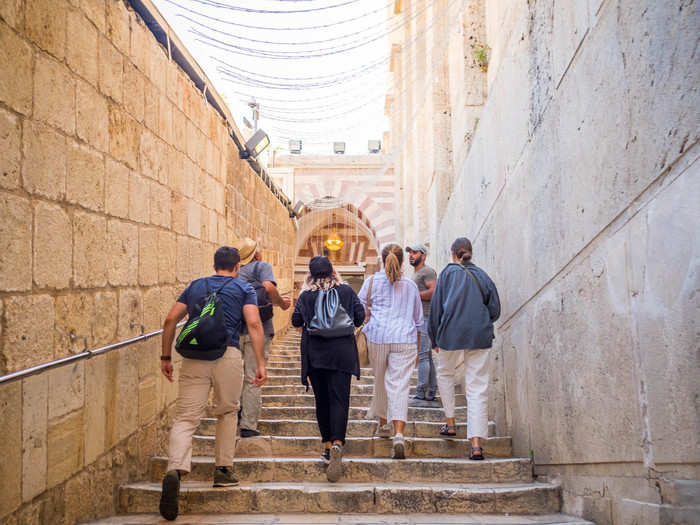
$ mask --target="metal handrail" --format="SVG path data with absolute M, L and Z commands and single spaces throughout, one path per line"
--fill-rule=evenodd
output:
M 83 352 L 14 372 L 6 375 L 0 376 L 0 385 L 29 377 L 54 368 L 68 364 L 108 353 L 108 352 L 140 342 L 162 334 L 163 330 L 162 329 L 142 335 L 136 337 Z M 182 326 L 186 321 L 182 321 L 175 326 Z

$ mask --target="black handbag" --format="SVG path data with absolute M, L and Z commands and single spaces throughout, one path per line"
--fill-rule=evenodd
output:
M 337 290 L 334 287 L 328 290 L 319 290 L 314 307 L 314 315 L 307 327 L 307 332 L 311 335 L 327 338 L 331 338 L 354 335 L 354 325 L 352 320 L 341 304 Z

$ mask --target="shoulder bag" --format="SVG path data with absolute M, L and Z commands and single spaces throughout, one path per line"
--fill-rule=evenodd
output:
M 373 278 L 372 276 L 368 289 L 367 300 L 367 306 L 366 319 L 361 326 L 355 329 L 355 335 L 360 367 L 366 367 L 370 365 L 369 358 L 367 340 L 363 330 L 371 314 L 371 303 L 372 305 L 371 297 Z

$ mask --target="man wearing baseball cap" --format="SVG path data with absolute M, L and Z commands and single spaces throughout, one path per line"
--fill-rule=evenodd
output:
M 272 316 L 266 320 L 262 314 L 265 307 L 272 311 L 272 305 L 277 306 L 285 310 L 291 306 L 291 298 L 287 296 L 281 296 L 277 288 L 272 266 L 267 262 L 263 261 L 259 246 L 255 240 L 248 238 L 244 238 L 237 244 L 241 259 L 239 278 L 253 285 L 256 290 L 258 298 L 258 306 L 261 310 L 265 340 L 264 356 L 266 362 L 269 355 L 271 341 L 274 335 L 274 329 Z M 261 434 L 257 429 L 259 416 L 262 402 L 260 388 L 250 382 L 255 375 L 256 363 L 252 343 L 247 331 L 243 329 L 240 340 L 240 346 L 244 363 L 244 381 L 240 401 L 241 406 L 239 424 L 241 438 L 253 437 Z
M 413 280 L 418 287 L 424 314 L 424 321 L 419 330 L 421 334 L 418 371 L 418 381 L 415 396 L 411 402 L 411 406 L 430 406 L 434 404 L 437 387 L 436 373 L 432 357 L 432 352 L 427 331 L 430 309 L 430 303 L 437 280 L 436 270 L 424 264 L 429 251 L 424 244 L 417 243 L 404 248 L 409 255 L 409 262 L 414 269 Z

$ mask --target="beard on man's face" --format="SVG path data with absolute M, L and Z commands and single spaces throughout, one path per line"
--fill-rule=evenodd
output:
M 417 256 L 412 260 L 409 259 L 409 263 L 414 267 L 416 267 L 422 263 L 424 257 L 422 254 Z

